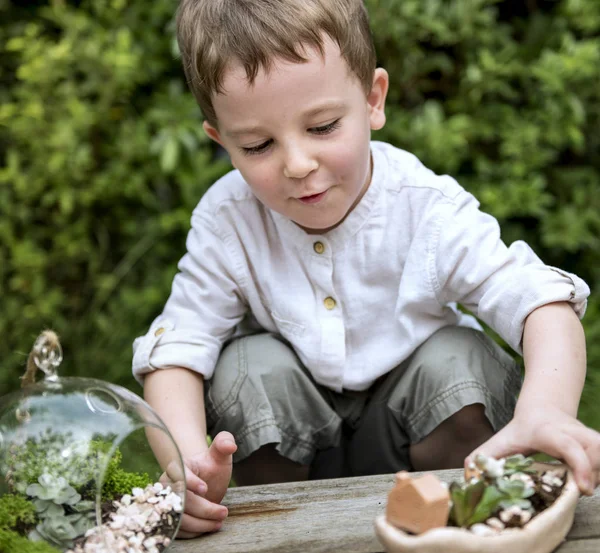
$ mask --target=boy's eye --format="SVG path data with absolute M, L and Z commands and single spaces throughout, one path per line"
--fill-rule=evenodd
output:
M 338 119 L 324 126 L 314 127 L 309 129 L 313 134 L 324 135 L 328 134 L 339 128 L 340 124 L 340 119 Z
M 262 153 L 268 149 L 272 142 L 272 140 L 268 140 L 256 146 L 246 148 L 246 147 L 241 148 L 244 154 L 249 155 L 253 155 Z

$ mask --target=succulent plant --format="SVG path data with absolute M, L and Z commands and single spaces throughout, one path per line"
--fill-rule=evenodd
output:
M 76 491 L 63 477 L 56 477 L 48 473 L 44 473 L 38 478 L 38 483 L 29 485 L 26 490 L 27 495 L 37 498 L 34 502 L 37 513 L 44 518 L 58 515 L 64 513 L 62 505 L 75 505 L 81 500 L 81 496 Z
M 74 539 L 85 534 L 88 529 L 92 528 L 95 524 L 94 502 L 90 501 L 81 501 L 73 506 L 67 506 L 68 511 L 74 511 L 67 515 L 61 506 L 61 513 L 47 513 L 45 517 L 41 519 L 39 523 L 33 531 L 29 533 L 29 539 L 33 541 L 45 541 L 62 549 L 71 547 Z
M 535 488 L 527 487 L 523 481 L 519 480 L 499 479 L 496 484 L 503 497 L 499 504 L 502 509 L 507 509 L 513 506 L 517 506 L 524 510 L 533 511 L 531 502 L 528 498 L 532 496 L 535 492 Z
M 504 470 L 504 475 L 509 476 L 516 473 L 535 474 L 536 470 L 532 468 L 534 460 L 530 457 L 526 457 L 521 454 L 516 454 L 505 459 Z
M 83 533 L 72 524 L 68 517 L 62 516 L 44 518 L 28 536 L 31 541 L 44 541 L 55 546 L 62 548 L 67 548 L 72 546 L 72 541 L 77 537 Z
M 450 516 L 450 521 L 454 524 L 461 527 L 470 527 L 476 524 L 486 521 L 506 509 L 517 508 L 531 515 L 535 511 L 529 498 L 535 494 L 535 487 L 527 483 L 530 479 L 527 475 L 535 472 L 530 468 L 533 460 L 520 455 L 498 460 L 480 455 L 475 460 L 476 476 L 465 482 L 453 482 L 449 488 L 452 505 Z

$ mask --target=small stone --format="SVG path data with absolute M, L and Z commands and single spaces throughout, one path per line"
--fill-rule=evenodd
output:
M 532 478 L 528 474 L 522 473 L 515 473 L 509 477 L 509 480 L 514 481 L 522 481 L 524 484 L 526 488 L 534 488 L 535 484 Z
M 486 524 L 495 530 L 500 531 L 504 529 L 505 528 L 505 524 L 500 520 L 497 518 L 494 517 L 487 519 Z
M 563 482 L 559 475 L 556 471 L 548 471 L 542 475 L 541 480 L 544 484 L 554 487 L 558 487 L 562 486 Z
M 489 527 L 487 524 L 477 523 L 470 527 L 470 531 L 474 534 L 480 536 L 491 536 L 496 534 L 496 531 Z

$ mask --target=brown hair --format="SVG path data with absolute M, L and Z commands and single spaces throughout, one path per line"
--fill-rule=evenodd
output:
M 367 93 L 371 90 L 376 57 L 370 30 L 367 12 L 362 0 L 181 0 L 177 20 L 177 37 L 188 84 L 209 123 L 216 128 L 217 122 L 212 102 L 212 95 L 222 92 L 223 76 L 229 62 L 236 59 L 244 68 L 249 82 L 253 82 L 261 68 L 268 72 L 275 57 L 298 63 L 306 61 L 304 47 L 314 47 L 323 55 L 323 39 L 326 34 L 339 45 L 342 56 Z

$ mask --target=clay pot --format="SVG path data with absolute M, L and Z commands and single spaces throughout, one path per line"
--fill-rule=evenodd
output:
M 383 545 L 387 553 L 467 553 L 539 553 L 550 553 L 563 541 L 572 525 L 576 506 L 580 493 L 571 471 L 567 471 L 567 481 L 561 494 L 551 506 L 535 517 L 522 528 L 509 528 L 491 536 L 479 536 L 466 529 L 451 527 L 436 528 L 419 535 L 409 534 L 391 525 L 383 514 L 375 520 L 375 530 L 378 538 Z M 535 468 L 542 471 L 556 468 L 558 466 L 538 463 Z

